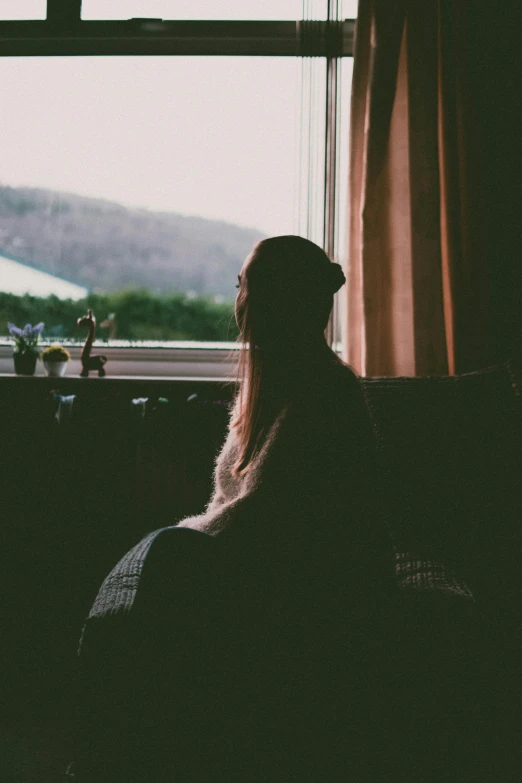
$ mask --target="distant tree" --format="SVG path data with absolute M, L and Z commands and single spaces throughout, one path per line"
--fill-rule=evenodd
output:
M 115 333 L 116 339 L 131 340 L 161 340 L 235 341 L 238 332 L 233 313 L 233 302 L 217 303 L 208 298 L 198 297 L 190 299 L 183 294 L 171 294 L 163 296 L 155 296 L 146 290 L 134 289 L 112 294 L 90 294 L 84 299 L 76 301 L 59 299 L 55 295 L 44 298 L 33 297 L 29 295 L 21 296 L 0 292 L 0 336 L 8 336 L 7 321 L 21 325 L 45 321 L 44 337 L 84 340 L 84 332 L 76 326 L 77 318 L 89 309 L 93 309 L 99 326 L 97 334 L 98 338 L 108 339 L 109 329 L 101 327 L 101 323 L 114 314 Z

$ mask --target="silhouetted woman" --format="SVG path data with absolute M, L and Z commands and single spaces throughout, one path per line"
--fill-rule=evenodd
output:
M 82 635 L 81 655 L 86 673 L 85 727 L 77 771 L 79 781 L 137 780 L 316 781 L 376 779 L 375 758 L 385 753 L 385 680 L 379 652 L 385 645 L 389 601 L 394 591 L 392 555 L 380 509 L 373 429 L 358 378 L 328 346 L 324 334 L 333 305 L 333 297 L 345 281 L 342 270 L 314 243 L 294 235 L 261 240 L 246 260 L 239 276 L 235 313 L 240 332 L 239 380 L 226 441 L 216 461 L 213 494 L 204 513 L 181 520 L 178 525 L 151 533 L 124 557 L 104 582 Z

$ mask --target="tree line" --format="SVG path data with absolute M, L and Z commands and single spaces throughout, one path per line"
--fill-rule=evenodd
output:
M 207 297 L 190 297 L 182 293 L 155 295 L 144 289 L 131 289 L 112 294 L 89 294 L 82 300 L 62 300 L 53 295 L 43 298 L 27 295 L 19 296 L 0 292 L 0 336 L 8 336 L 7 322 L 11 322 L 23 327 L 27 323 L 45 322 L 42 338 L 76 340 L 82 341 L 85 337 L 85 330 L 77 327 L 77 319 L 91 309 L 97 320 L 97 339 L 157 341 L 186 340 L 207 341 L 234 341 L 238 334 L 234 316 L 233 301 L 219 303 Z

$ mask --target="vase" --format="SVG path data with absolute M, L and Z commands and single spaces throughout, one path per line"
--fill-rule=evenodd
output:
M 65 374 L 67 367 L 68 361 L 57 362 L 55 361 L 51 362 L 43 360 L 43 363 L 46 374 L 51 377 L 61 377 Z
M 34 375 L 35 371 L 38 354 L 32 352 L 30 353 L 13 353 L 15 373 L 21 375 Z

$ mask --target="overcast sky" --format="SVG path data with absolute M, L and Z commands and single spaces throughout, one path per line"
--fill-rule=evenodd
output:
M 326 18 L 328 0 L 93 0 L 82 0 L 82 19 L 126 19 L 134 17 L 147 17 L 189 19 L 246 19 L 269 20 L 298 19 L 303 15 L 317 19 Z M 0 19 L 29 19 L 46 18 L 46 0 L 0 0 Z M 341 0 L 341 17 L 354 18 L 357 12 L 357 0 Z
M 184 57 L 0 58 L 0 144 L 3 154 L 0 170 L 0 184 L 46 187 L 114 200 L 128 205 L 198 215 L 253 227 L 269 234 L 294 233 L 297 167 L 299 149 L 298 119 L 302 60 L 293 58 Z M 300 16 L 301 0 L 240 0 L 236 2 L 159 0 L 83 0 L 83 15 L 118 18 L 148 14 L 165 17 L 286 18 Z M 36 15 L 39 0 L 0 0 L 0 17 L 21 16 L 21 7 Z M 350 3 L 344 3 L 345 17 L 350 15 Z

